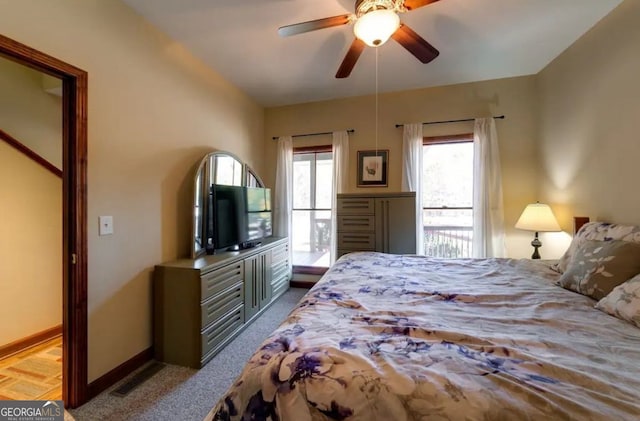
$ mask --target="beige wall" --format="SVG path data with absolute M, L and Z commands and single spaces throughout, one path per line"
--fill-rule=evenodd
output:
M 62 168 L 62 112 L 61 97 L 45 92 L 42 73 L 0 57 L 0 122 L 0 128 L 61 170 Z
M 267 160 L 275 163 L 276 142 L 270 139 L 274 136 L 351 129 L 356 129 L 350 138 L 349 192 L 400 191 L 401 177 L 402 128 L 395 128 L 395 124 L 430 121 L 436 121 L 505 114 L 507 119 L 496 121 L 499 139 L 502 168 L 508 255 L 515 257 L 526 257 L 531 255 L 531 233 L 515 230 L 513 226 L 527 203 L 537 200 L 536 123 L 536 107 L 535 77 L 529 76 L 379 95 L 378 148 L 389 150 L 389 188 L 356 188 L 356 164 L 357 150 L 375 149 L 375 96 L 367 96 L 266 109 L 265 132 L 267 139 Z M 473 132 L 473 123 L 441 125 L 424 125 L 424 136 Z M 331 144 L 330 135 L 313 138 L 303 138 L 294 141 L 294 145 Z M 275 182 L 275 166 L 265 174 L 265 182 L 271 186 Z
M 595 220 L 623 223 L 640 224 L 640 200 L 637 168 L 640 161 L 640 143 L 638 135 L 638 119 L 640 115 L 640 84 L 637 79 L 640 74 L 640 1 L 626 0 L 541 72 L 537 77 L 540 109 L 540 156 L 541 170 L 540 197 L 552 205 L 563 227 L 570 231 L 572 215 L 588 216 Z
M 62 186 L 61 179 L 0 140 L 0 196 L 3 202 L 0 220 L 0 293 L 4 303 L 0 311 L 1 326 L 0 345 L 7 344 L 62 324 Z M 0 57 L 0 128 L 58 168 L 62 169 L 62 115 L 61 98 L 44 91 L 42 73 Z M 37 265 L 33 260 L 37 254 Z
M 0 307 L 0 346 L 62 324 L 62 180 L 0 139 L 0 197 L 2 201 L 0 207 L 0 296 L 2 300 Z
M 112 0 L 24 0 L 20 1 L 0 0 L 0 28 L 4 35 L 52 55 L 87 71 L 89 76 L 88 163 L 89 272 L 88 279 L 89 334 L 89 381 L 94 380 L 151 345 L 151 276 L 153 265 L 189 254 L 189 243 L 192 173 L 196 164 L 205 152 L 215 149 L 228 150 L 247 162 L 260 174 L 264 174 L 263 147 L 263 109 L 147 23 L 121 2 Z M 113 215 L 115 235 L 98 237 L 98 215 Z

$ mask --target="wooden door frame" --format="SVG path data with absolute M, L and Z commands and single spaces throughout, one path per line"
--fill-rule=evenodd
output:
M 16 62 L 63 80 L 63 95 L 62 99 L 63 115 L 63 259 L 63 373 L 62 395 L 66 407 L 74 408 L 86 402 L 88 389 L 87 338 L 88 334 L 87 311 L 87 132 L 87 72 L 4 36 L 0 35 L 0 55 Z M 39 252 L 47 252 L 38 248 L 35 243 L 33 249 Z

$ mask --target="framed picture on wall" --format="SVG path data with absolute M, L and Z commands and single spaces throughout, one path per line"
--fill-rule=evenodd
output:
M 358 172 L 357 187 L 384 187 L 388 186 L 388 150 L 369 150 L 365 151 L 358 151 Z

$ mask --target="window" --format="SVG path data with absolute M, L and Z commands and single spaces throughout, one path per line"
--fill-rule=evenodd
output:
M 457 258 L 472 257 L 473 209 L 473 134 L 439 137 L 425 137 L 423 145 L 423 204 L 424 250 L 426 256 Z
M 333 166 L 331 146 L 323 146 L 321 147 L 294 148 L 293 167 L 292 249 L 294 266 L 310 268 L 327 268 L 330 264 L 331 208 L 332 193 L 332 180 Z

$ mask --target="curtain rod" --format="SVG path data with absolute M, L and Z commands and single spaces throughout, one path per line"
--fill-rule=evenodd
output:
M 292 138 L 303 137 L 313 136 L 324 135 L 329 135 L 333 133 L 334 132 L 319 132 L 317 133 L 312 133 L 304 134 L 292 135 Z M 355 129 L 347 129 L 346 131 L 349 133 L 354 133 Z M 277 140 L 279 137 L 273 136 L 275 137 L 272 137 L 273 140 Z
M 469 118 L 467 119 L 461 119 L 453 120 L 441 121 L 425 122 L 421 123 L 424 125 L 439 124 L 451 123 L 464 122 L 468 122 L 476 120 L 473 118 Z M 502 116 L 493 116 L 494 119 L 505 119 L 505 115 L 500 115 Z M 405 125 L 403 124 L 396 124 L 395 127 L 397 128 L 402 127 Z

